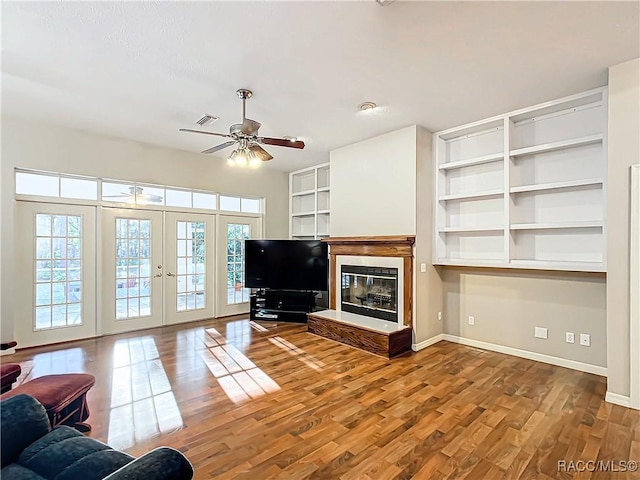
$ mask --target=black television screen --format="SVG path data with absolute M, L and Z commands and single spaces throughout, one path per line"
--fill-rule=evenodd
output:
M 328 290 L 328 245 L 318 240 L 245 240 L 245 287 L 252 288 L 262 288 L 286 290 L 313 290 L 324 291 Z

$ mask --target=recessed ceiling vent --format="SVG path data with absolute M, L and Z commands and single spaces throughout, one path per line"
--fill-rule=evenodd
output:
M 195 122 L 197 124 L 201 126 L 206 126 L 211 124 L 218 120 L 220 118 L 215 116 L 207 114 L 203 114 L 205 115 Z

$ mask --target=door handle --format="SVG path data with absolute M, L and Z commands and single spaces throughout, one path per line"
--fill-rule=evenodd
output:
M 154 275 L 154 278 L 157 278 L 162 277 L 162 273 L 157 273 L 159 274 Z
M 176 275 L 170 272 L 169 273 L 168 271 L 167 276 L 171 277 L 175 277 Z

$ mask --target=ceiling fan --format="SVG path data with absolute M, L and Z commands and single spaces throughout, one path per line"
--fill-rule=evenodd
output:
M 158 195 L 145 193 L 143 188 L 139 186 L 135 186 L 131 185 L 133 186 L 128 187 L 129 192 L 123 192 L 117 195 L 104 195 L 103 198 L 123 198 L 125 202 L 147 203 L 148 202 L 152 203 L 163 202 L 163 197 Z
M 205 150 L 201 153 L 210 154 L 221 150 L 233 145 L 237 145 L 228 158 L 229 163 L 233 165 L 244 166 L 246 165 L 257 166 L 263 161 L 271 160 L 274 157 L 261 147 L 260 144 L 272 145 L 277 146 L 301 149 L 305 147 L 304 142 L 295 138 L 278 138 L 262 137 L 258 135 L 258 131 L 261 126 L 259 122 L 246 118 L 246 100 L 252 96 L 252 92 L 247 89 L 239 89 L 236 93 L 242 100 L 242 123 L 230 125 L 229 134 L 225 134 L 191 129 L 180 129 L 180 131 L 210 135 L 229 138 L 230 140 Z

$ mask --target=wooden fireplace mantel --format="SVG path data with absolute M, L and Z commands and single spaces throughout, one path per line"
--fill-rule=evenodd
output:
M 349 237 L 330 237 L 321 240 L 329 245 L 330 264 L 329 309 L 335 309 L 337 304 L 336 277 L 336 256 L 341 255 L 364 256 L 395 257 L 403 258 L 404 307 L 403 318 L 403 325 L 412 326 L 412 303 L 413 281 L 413 246 L 415 242 L 415 235 L 402 235 L 400 236 L 371 236 Z

